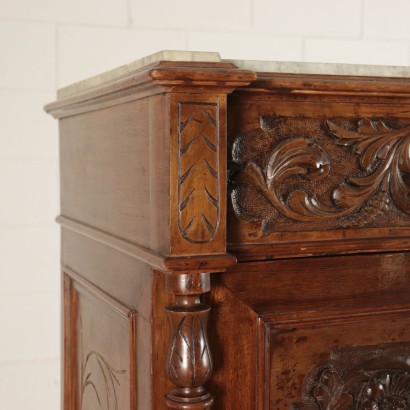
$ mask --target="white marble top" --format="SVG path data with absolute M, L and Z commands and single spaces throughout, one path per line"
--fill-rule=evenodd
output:
M 360 76 L 410 78 L 410 66 L 385 66 L 330 63 L 288 62 L 261 61 L 259 60 L 222 60 L 218 52 L 173 51 L 167 50 L 150 55 L 114 69 L 62 88 L 58 92 L 58 99 L 65 98 L 99 85 L 121 78 L 138 71 L 144 67 L 157 62 L 164 61 L 207 62 L 231 62 L 239 68 L 259 72 L 264 72 L 298 74 L 346 75 Z
M 364 76 L 387 77 L 393 77 L 410 78 L 410 66 L 392 66 L 370 65 L 331 63 L 294 62 L 277 62 L 269 61 L 247 60 L 228 60 L 239 68 L 259 72 L 270 72 L 296 74 L 311 74 L 334 75 Z
M 162 61 L 173 61 L 196 62 L 221 62 L 222 60 L 218 52 L 202 52 L 180 51 L 164 50 L 131 62 L 121 66 L 67 86 L 58 90 L 58 98 L 64 98 L 102 84 L 107 83 L 113 80 L 121 78 L 138 71 L 151 64 Z

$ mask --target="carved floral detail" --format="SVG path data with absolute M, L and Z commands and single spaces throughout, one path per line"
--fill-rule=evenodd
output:
M 407 410 L 410 406 L 410 376 L 408 372 L 395 372 L 397 373 L 382 372 L 377 378 L 373 377 L 364 388 L 365 396 L 362 400 L 363 404 L 362 406 L 363 410 Z
M 212 241 L 217 231 L 219 223 L 219 154 L 218 103 L 204 103 L 184 102 L 179 104 L 178 161 L 178 220 L 179 232 L 183 238 L 192 243 L 206 243 Z
M 345 179 L 332 191 L 329 205 L 320 202 L 314 192 L 309 192 L 304 189 L 296 189 L 284 195 L 287 182 L 295 178 L 299 178 L 317 183 L 328 176 L 332 165 L 328 154 L 314 139 L 302 137 L 282 138 L 273 148 L 263 167 L 252 160 L 241 163 L 236 163 L 231 181 L 233 207 L 238 217 L 242 219 L 262 222 L 262 233 L 269 233 L 269 229 L 275 222 L 279 214 L 292 220 L 307 222 L 335 221 L 335 227 L 359 227 L 371 222 L 376 216 L 388 210 L 392 199 L 397 208 L 405 214 L 410 215 L 410 127 L 391 129 L 382 121 L 372 121 L 364 118 L 357 124 L 357 131 L 351 131 L 329 120 L 325 121 L 324 128 L 329 135 L 336 139 L 338 145 L 349 147 L 359 158 L 362 175 Z M 251 199 L 247 200 L 245 192 L 249 188 L 256 189 L 262 198 L 263 205 L 254 205 Z M 239 136 L 233 147 L 233 158 L 235 162 L 241 141 Z
M 387 363 L 389 359 L 378 359 L 380 360 L 363 363 L 342 377 L 336 371 L 328 369 L 324 370 L 320 375 L 319 382 L 313 392 L 319 410 L 405 410 L 410 408 L 410 375 L 408 371 L 408 365 L 404 362 L 390 361 L 391 368 L 383 368 Z M 378 365 L 383 367 L 378 369 Z

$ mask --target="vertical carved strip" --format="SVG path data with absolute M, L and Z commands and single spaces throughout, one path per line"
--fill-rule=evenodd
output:
M 171 337 L 167 363 L 167 376 L 176 387 L 166 398 L 166 404 L 169 409 L 180 410 L 202 410 L 209 409 L 213 402 L 213 398 L 203 385 L 210 379 L 212 372 L 212 361 L 207 336 L 207 324 L 210 311 L 210 307 L 200 302 L 200 295 L 210 290 L 210 283 L 209 274 L 181 274 L 167 277 L 167 290 L 175 294 L 175 303 L 167 308 L 171 331 Z
M 218 103 L 180 102 L 178 107 L 178 225 L 181 236 L 189 242 L 198 244 L 212 241 L 218 229 L 220 217 L 219 193 L 220 189 L 219 160 L 219 128 L 218 121 L 219 111 Z
M 201 255 L 226 252 L 226 117 L 226 95 L 220 94 L 188 94 L 174 93 L 169 96 L 171 137 L 170 154 L 170 250 L 172 256 L 192 254 Z

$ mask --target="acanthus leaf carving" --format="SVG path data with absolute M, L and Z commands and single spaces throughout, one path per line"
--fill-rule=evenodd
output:
M 298 178 L 302 180 L 326 183 L 326 178 L 334 165 L 324 148 L 317 143 L 314 138 L 302 137 L 279 137 L 275 134 L 276 141 L 267 159 L 262 165 L 251 159 L 243 160 L 240 156 L 243 135 L 236 140 L 233 147 L 233 158 L 236 163 L 231 181 L 232 200 L 234 209 L 239 218 L 262 222 L 262 233 L 269 233 L 278 215 L 296 221 L 311 223 L 328 221 L 336 227 L 358 227 L 366 225 L 379 215 L 389 210 L 392 202 L 404 214 L 410 215 L 410 126 L 394 130 L 383 122 L 364 119 L 357 123 L 357 131 L 347 129 L 327 119 L 322 127 L 328 135 L 334 138 L 337 145 L 347 147 L 358 156 L 361 169 L 357 176 L 348 175 L 334 187 L 327 204 L 319 200 L 314 192 L 310 192 L 302 187 L 286 193 L 287 183 Z M 251 209 L 249 195 L 255 195 L 255 191 L 262 196 L 267 204 L 256 215 Z M 269 139 L 265 125 L 264 131 Z M 270 226 L 265 231 L 263 226 Z M 278 123 L 274 120 L 273 127 Z

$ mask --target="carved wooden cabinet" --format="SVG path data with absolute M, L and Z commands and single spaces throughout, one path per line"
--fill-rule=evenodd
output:
M 223 61 L 214 53 L 164 52 L 62 90 L 57 101 L 45 107 L 60 123 L 61 185 L 62 279 L 64 286 L 64 410 L 133 409 L 297 410 L 410 409 L 410 70 L 394 68 Z

